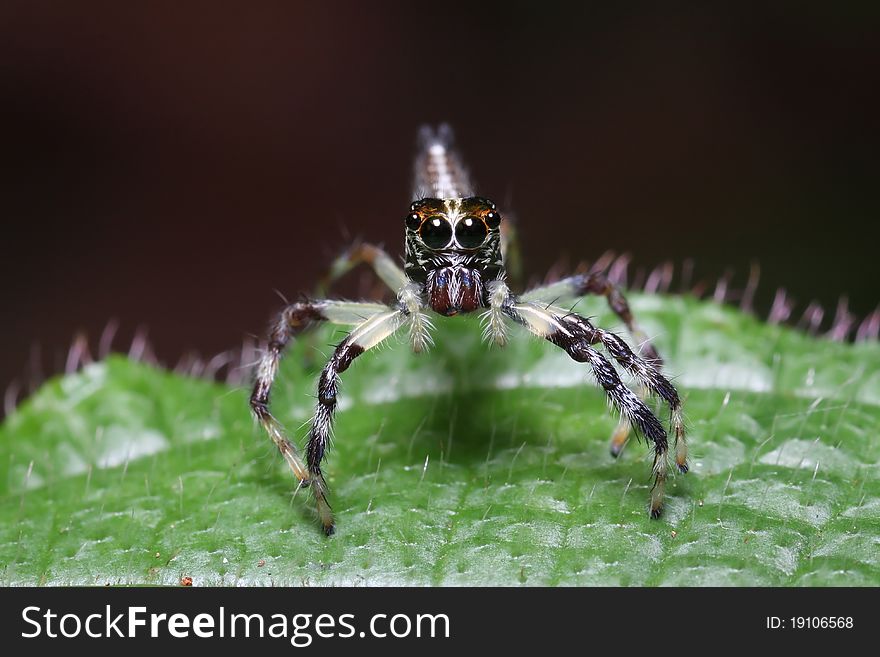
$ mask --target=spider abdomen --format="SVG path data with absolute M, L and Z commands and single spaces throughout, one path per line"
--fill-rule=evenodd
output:
M 426 294 L 431 308 L 440 315 L 448 316 L 470 312 L 484 306 L 483 300 L 484 289 L 480 270 L 460 265 L 441 267 L 431 271 L 428 276 L 425 284 Z

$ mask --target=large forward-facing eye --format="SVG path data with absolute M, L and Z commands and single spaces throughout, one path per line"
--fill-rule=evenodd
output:
M 440 249 L 446 247 L 451 242 L 452 236 L 452 228 L 449 222 L 441 216 L 433 216 L 427 218 L 422 224 L 419 230 L 419 234 L 422 240 L 429 249 Z
M 471 216 L 466 216 L 457 223 L 455 231 L 456 239 L 460 246 L 466 249 L 471 249 L 479 247 L 484 242 L 488 232 L 486 225 L 479 217 Z

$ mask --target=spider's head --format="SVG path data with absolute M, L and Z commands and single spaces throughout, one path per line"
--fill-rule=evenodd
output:
M 412 256 L 421 261 L 439 262 L 446 259 L 461 260 L 478 267 L 483 263 L 500 261 L 500 229 L 501 217 L 492 201 L 481 196 L 456 199 L 425 198 L 412 203 L 411 212 L 405 218 L 406 228 L 407 261 Z
M 406 217 L 406 253 L 405 272 L 411 280 L 425 284 L 431 308 L 440 314 L 449 315 L 471 311 L 485 304 L 483 281 L 493 280 L 503 271 L 500 229 L 501 217 L 492 201 L 485 198 L 472 196 L 464 198 L 424 198 L 413 203 L 410 212 Z

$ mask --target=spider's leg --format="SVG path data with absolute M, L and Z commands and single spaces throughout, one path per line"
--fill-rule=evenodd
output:
M 594 272 L 582 277 L 578 291 L 583 294 L 601 295 L 605 297 L 610 308 L 624 323 L 633 339 L 639 346 L 640 355 L 658 366 L 662 366 L 662 358 L 643 330 L 639 327 L 633 316 L 628 303 L 620 287 L 609 280 L 605 272 Z
M 631 432 L 631 425 L 626 416 L 621 415 L 618 424 L 612 433 L 610 441 L 610 453 L 615 459 L 621 454 L 629 439 Z M 644 402 L 647 395 L 646 389 L 642 386 L 639 387 L 639 398 Z
M 638 382 L 647 390 L 663 399 L 669 406 L 671 423 L 675 438 L 675 462 L 680 472 L 686 473 L 689 468 L 687 461 L 687 446 L 680 398 L 676 389 L 661 372 L 658 366 L 636 354 L 630 348 L 620 337 L 615 334 L 593 326 L 587 319 L 575 314 L 566 314 L 563 319 L 564 323 L 579 327 L 580 331 L 590 339 L 592 344 L 600 343 L 615 360 L 635 377 Z
M 589 294 L 605 296 L 609 306 L 624 323 L 633 339 L 639 346 L 639 354 L 659 372 L 662 365 L 662 358 L 647 336 L 634 319 L 628 303 L 620 287 L 610 281 L 604 272 L 592 272 L 572 276 L 550 284 L 526 292 L 521 298 L 525 301 L 552 303 L 561 298 L 570 298 Z M 676 439 L 676 461 L 680 470 L 687 470 L 686 459 L 687 453 L 680 413 L 673 408 L 673 423 Z M 612 434 L 610 449 L 613 456 L 619 455 L 628 439 L 631 427 L 627 419 L 623 416 Z M 646 392 L 642 391 L 639 395 L 644 399 Z M 641 382 L 643 379 L 636 375 Z
M 327 499 L 327 488 L 321 469 L 321 463 L 330 442 L 333 417 L 336 406 L 340 374 L 346 370 L 354 359 L 366 351 L 378 345 L 411 319 L 403 307 L 396 309 L 390 309 L 375 315 L 356 326 L 337 347 L 320 375 L 318 386 L 318 399 L 306 450 L 306 454 L 311 486 L 313 492 L 324 531 L 328 536 L 334 532 L 334 523 L 331 509 Z
M 333 283 L 360 264 L 366 264 L 372 268 L 375 273 L 394 293 L 398 293 L 409 281 L 404 272 L 384 250 L 374 245 L 366 243 L 356 243 L 349 248 L 334 260 L 328 273 L 321 282 L 318 293 L 323 296 Z
M 271 329 L 267 345 L 257 366 L 254 386 L 250 399 L 250 403 L 253 413 L 275 444 L 301 484 L 307 485 L 309 480 L 308 470 L 299 455 L 295 446 L 284 434 L 282 426 L 272 415 L 269 409 L 270 395 L 283 350 L 292 337 L 312 323 L 327 321 L 338 324 L 358 324 L 377 314 L 388 310 L 387 306 L 380 304 L 344 302 L 340 301 L 316 301 L 291 304 L 282 310 Z
M 368 243 L 354 242 L 333 261 L 329 269 L 318 283 L 316 293 L 317 297 L 325 297 L 335 282 L 360 265 L 368 265 L 385 286 L 397 295 L 410 282 L 402 268 L 380 247 Z
M 505 306 L 505 313 L 515 321 L 536 335 L 545 339 L 565 350 L 573 360 L 589 364 L 597 380 L 614 406 L 654 444 L 654 461 L 653 465 L 654 483 L 651 494 L 650 513 L 653 518 L 659 517 L 661 512 L 667 469 L 667 454 L 668 446 L 667 433 L 658 419 L 638 396 L 623 384 L 614 366 L 601 354 L 592 347 L 594 336 L 588 333 L 582 325 L 571 321 L 573 316 L 560 309 L 548 308 L 535 303 L 519 302 L 512 298 Z
M 555 303 L 558 299 L 578 297 L 588 294 L 605 296 L 611 310 L 623 321 L 632 337 L 640 347 L 639 351 L 647 359 L 660 365 L 662 361 L 656 349 L 635 321 L 628 303 L 620 287 L 610 281 L 604 272 L 592 272 L 572 276 L 550 284 L 527 291 L 520 297 L 524 301 Z

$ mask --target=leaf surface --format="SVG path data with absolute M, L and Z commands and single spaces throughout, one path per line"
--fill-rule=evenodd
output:
M 522 335 L 503 350 L 482 345 L 477 318 L 438 319 L 433 351 L 415 357 L 403 342 L 364 355 L 344 374 L 334 442 L 326 468 L 338 533 L 328 540 L 318 529 L 307 490 L 294 493 L 293 476 L 249 415 L 246 390 L 185 377 L 116 356 L 46 384 L 0 426 L 0 581 L 4 584 L 175 584 L 188 575 L 198 585 L 880 585 L 880 346 L 876 343 L 839 344 L 761 322 L 732 308 L 688 298 L 632 295 L 633 310 L 658 346 L 684 399 L 691 446 L 692 473 L 671 479 L 663 519 L 649 520 L 650 454 L 645 444 L 632 440 L 618 461 L 609 456 L 607 439 L 617 422 L 587 370 L 550 344 Z M 306 435 L 318 370 L 340 333 L 330 326 L 298 341 L 285 357 L 271 407 L 299 444 Z M 599 299 L 584 299 L 577 308 L 608 329 L 621 329 Z

